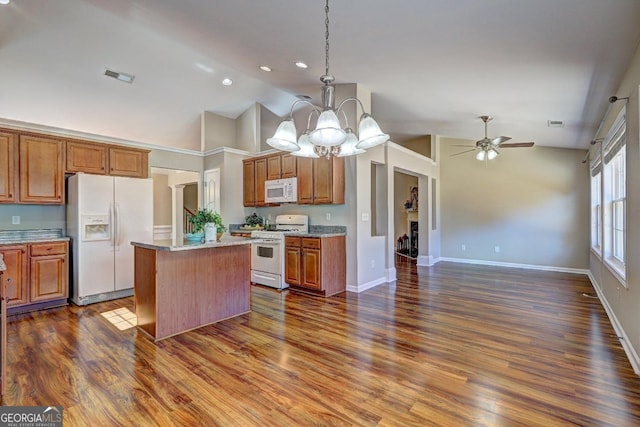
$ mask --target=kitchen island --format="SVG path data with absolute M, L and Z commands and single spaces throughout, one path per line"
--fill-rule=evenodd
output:
M 225 237 L 222 241 L 209 243 L 173 242 L 169 240 L 150 243 L 140 242 L 130 242 L 134 247 L 134 301 L 138 327 L 156 341 L 242 314 L 250 312 L 250 239 L 243 238 Z

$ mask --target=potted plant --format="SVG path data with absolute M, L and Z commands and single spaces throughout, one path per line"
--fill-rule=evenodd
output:
M 226 230 L 226 228 L 222 222 L 222 218 L 219 213 L 206 209 L 199 209 L 193 216 L 189 218 L 189 222 L 193 225 L 193 232 L 191 235 L 187 235 L 187 240 L 201 240 L 204 236 L 205 226 L 210 223 L 216 227 L 217 231 L 217 239 L 219 240 L 221 236 Z

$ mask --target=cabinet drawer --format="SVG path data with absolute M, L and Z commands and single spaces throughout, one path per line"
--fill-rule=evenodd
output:
M 66 242 L 49 242 L 47 243 L 43 243 L 31 244 L 30 251 L 30 256 L 41 256 L 63 254 L 67 254 L 67 246 Z
M 285 246 L 290 247 L 300 247 L 301 245 L 301 238 L 299 237 L 291 237 L 285 236 Z
M 319 238 L 302 238 L 302 247 L 307 248 L 320 249 L 321 247 L 321 239 Z

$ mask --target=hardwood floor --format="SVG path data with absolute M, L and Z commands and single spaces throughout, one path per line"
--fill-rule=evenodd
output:
M 120 330 L 100 314 L 120 307 L 132 308 L 132 298 L 80 307 L 74 306 L 10 318 L 6 405 L 63 405 L 65 426 L 192 426 L 305 426 L 309 425 L 446 426 L 625 426 L 640 425 L 640 380 L 634 373 L 599 301 L 581 294 L 595 294 L 588 279 L 581 275 L 448 263 L 428 268 L 405 263 L 398 265 L 398 282 L 379 286 L 359 294 L 347 293 L 325 299 L 253 286 L 251 313 L 155 343 L 134 328 Z

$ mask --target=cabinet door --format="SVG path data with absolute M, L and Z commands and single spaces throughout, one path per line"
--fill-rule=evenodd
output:
M 296 177 L 297 167 L 297 157 L 290 154 L 282 154 L 281 157 L 281 178 L 287 178 Z
M 313 204 L 313 173 L 314 159 L 310 158 L 301 157 L 297 159 L 298 197 L 298 204 Z
M 313 184 L 314 194 L 314 204 L 340 204 L 344 203 L 344 158 L 334 157 L 328 159 L 321 157 L 314 160 Z
M 302 281 L 301 286 L 312 289 L 318 290 L 322 290 L 321 275 L 321 249 L 302 248 Z
M 243 205 L 246 207 L 255 206 L 255 162 L 252 160 L 243 160 Z
M 16 199 L 15 176 L 17 169 L 17 156 L 16 139 L 15 135 L 10 133 L 0 132 L 0 203 L 2 202 L 15 203 Z
M 31 257 L 30 262 L 30 299 L 32 303 L 35 302 L 65 298 L 68 296 L 67 276 L 68 272 L 66 259 L 66 255 L 54 255 L 50 256 Z
M 267 176 L 267 159 L 265 158 L 255 160 L 255 206 L 266 206 L 265 197 L 265 183 Z
M 63 142 L 58 140 L 25 135 L 21 135 L 19 149 L 20 199 L 20 203 L 47 204 L 64 204 L 64 183 Z
M 0 246 L 0 252 L 3 256 L 7 269 L 4 273 L 3 277 L 7 299 L 7 306 L 9 307 L 27 304 L 29 301 L 27 285 L 27 245 L 13 245 L 11 246 Z
M 66 141 L 66 165 L 65 170 L 70 173 L 83 172 L 103 175 L 107 173 L 107 154 L 108 146 L 101 144 L 96 144 L 73 141 Z
M 268 157 L 267 160 L 267 180 L 281 179 L 281 155 L 277 155 Z
M 109 147 L 109 175 L 132 177 L 143 178 L 147 178 L 148 174 L 148 152 L 143 150 L 139 150 L 117 147 Z
M 285 282 L 291 285 L 301 285 L 301 249 L 298 247 L 285 247 Z

